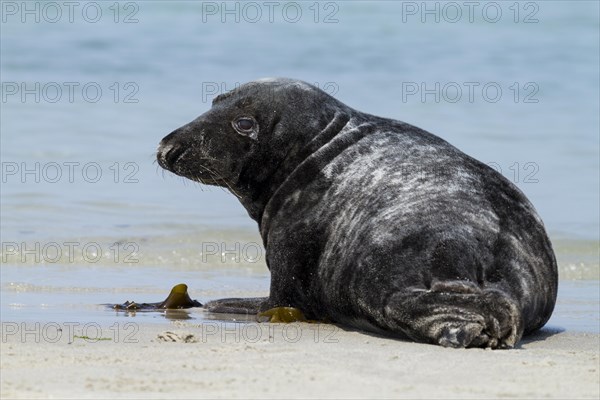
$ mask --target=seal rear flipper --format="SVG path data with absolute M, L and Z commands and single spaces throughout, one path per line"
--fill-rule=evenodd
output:
M 263 297 L 259 298 L 229 298 L 210 301 L 205 304 L 204 307 L 207 311 L 214 313 L 243 314 L 256 314 L 264 309 L 268 301 L 268 297 Z
M 523 320 L 520 309 L 514 300 L 502 291 L 493 289 L 479 289 L 474 284 L 468 285 L 457 281 L 434 284 L 430 290 L 416 289 L 409 290 L 393 295 L 384 310 L 390 327 L 395 328 L 415 340 L 437 344 L 447 347 L 463 348 L 467 347 L 512 348 L 520 339 L 523 334 Z

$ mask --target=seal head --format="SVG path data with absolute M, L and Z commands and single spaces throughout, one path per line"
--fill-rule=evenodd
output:
M 318 136 L 324 126 L 335 120 L 331 130 L 340 129 L 340 113 L 349 108 L 324 92 L 304 82 L 281 78 L 277 79 L 265 79 L 244 84 L 234 91 L 223 94 L 215 98 L 209 111 L 188 124 L 172 132 L 161 141 L 156 159 L 160 166 L 178 175 L 206 184 L 226 187 L 241 200 L 252 218 L 258 221 L 266 203 L 277 187 L 285 179 L 285 174 L 302 161 L 302 150 L 306 151 L 307 138 Z

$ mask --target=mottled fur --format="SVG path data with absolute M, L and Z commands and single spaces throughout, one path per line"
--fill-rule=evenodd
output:
M 157 158 L 161 166 L 179 175 L 208 184 L 229 187 L 260 226 L 272 280 L 268 299 L 223 299 L 206 304 L 213 312 L 252 312 L 277 306 L 299 307 L 309 318 L 326 320 L 353 327 L 453 347 L 513 347 L 524 333 L 543 327 L 553 311 L 557 288 L 557 269 L 552 247 L 536 211 L 520 190 L 493 169 L 468 156 L 435 135 L 405 123 L 362 113 L 349 107 L 316 88 L 301 81 L 285 79 L 267 79 L 249 83 L 215 99 L 210 111 L 162 139 Z M 257 124 L 252 134 L 241 134 L 231 125 L 240 117 L 253 117 Z

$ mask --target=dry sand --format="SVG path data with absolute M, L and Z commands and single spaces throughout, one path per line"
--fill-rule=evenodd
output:
M 544 331 L 523 341 L 517 349 L 496 351 L 479 349 L 457 350 L 378 337 L 358 332 L 346 331 L 331 325 L 299 323 L 286 324 L 230 323 L 208 321 L 201 324 L 181 321 L 139 324 L 135 317 L 99 330 L 97 325 L 29 324 L 2 323 L 1 365 L 1 398 L 369 398 L 600 398 L 600 337 L 595 334 Z M 92 340 L 84 337 L 100 337 L 107 340 Z

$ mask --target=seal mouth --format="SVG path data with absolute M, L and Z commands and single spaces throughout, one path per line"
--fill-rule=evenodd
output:
M 227 187 L 228 185 L 228 181 L 217 173 L 211 169 L 203 165 L 199 165 L 202 169 L 202 171 L 198 172 L 189 178 L 197 182 L 208 185 Z
M 191 168 L 180 162 L 186 155 L 191 148 L 187 147 L 170 144 L 159 147 L 157 154 L 157 161 L 161 167 L 173 173 L 203 184 L 210 185 L 228 187 L 228 181 L 210 167 L 197 162 L 193 164 L 198 168 Z
M 203 184 L 215 186 L 225 187 L 229 186 L 226 180 L 221 178 L 215 178 L 211 177 L 207 178 L 203 177 L 199 177 L 195 180 Z

